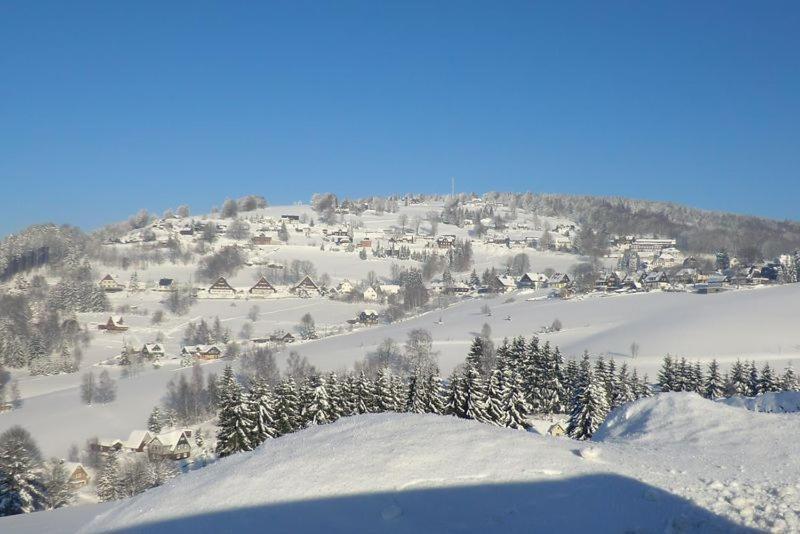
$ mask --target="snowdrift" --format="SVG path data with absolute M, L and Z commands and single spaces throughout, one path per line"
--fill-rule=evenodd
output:
M 614 473 L 611 466 L 581 456 L 580 451 L 594 445 L 514 431 L 448 417 L 404 414 L 384 414 L 353 417 L 267 442 L 254 452 L 235 455 L 115 506 L 86 525 L 80 532 L 249 532 L 253 531 L 296 532 L 494 532 L 567 531 L 571 532 L 676 531 L 736 532 L 746 529 L 683 498 L 629 476 Z
M 738 396 L 719 401 L 730 406 L 734 406 L 748 409 L 756 412 L 779 413 L 792 413 L 800 411 L 800 392 L 788 392 L 787 391 L 766 393 L 755 397 L 742 397 Z

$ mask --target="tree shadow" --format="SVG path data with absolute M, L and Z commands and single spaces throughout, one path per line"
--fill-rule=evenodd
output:
M 612 474 L 591 475 L 533 482 L 408 489 L 400 491 L 332 497 L 216 511 L 146 523 L 114 530 L 103 530 L 102 522 L 97 524 L 99 531 L 130 534 L 149 533 L 174 533 L 313 532 L 340 533 L 377 532 L 415 533 L 436 532 L 516 533 L 545 532 L 617 533 L 628 532 L 707 532 L 714 533 L 757 532 L 704 509 L 683 498 L 633 479 Z M 127 520 L 136 521 L 135 502 L 124 511 Z M 187 502 L 191 502 L 193 495 L 186 495 Z

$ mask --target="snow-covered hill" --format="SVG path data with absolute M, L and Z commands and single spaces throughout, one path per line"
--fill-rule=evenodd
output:
M 245 532 L 270 530 L 313 532 L 492 532 L 734 532 L 754 529 L 787 532 L 800 528 L 798 486 L 800 464 L 794 451 L 800 435 L 800 421 L 795 414 L 764 414 L 705 400 L 694 394 L 673 393 L 639 401 L 615 411 L 591 443 L 497 428 L 467 420 L 431 415 L 389 414 L 358 416 L 272 440 L 250 453 L 238 454 L 110 507 L 85 507 L 81 521 L 63 516 L 70 529 L 82 532 Z M 0 526 L 21 532 L 59 524 L 59 513 L 4 519 Z

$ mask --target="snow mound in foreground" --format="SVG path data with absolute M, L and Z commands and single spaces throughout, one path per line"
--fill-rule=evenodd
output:
M 634 442 L 654 445 L 663 448 L 676 444 L 683 446 L 689 445 L 723 447 L 734 442 L 748 443 L 751 450 L 754 443 L 763 442 L 766 437 L 781 435 L 781 427 L 788 432 L 790 426 L 795 433 L 800 429 L 800 420 L 793 416 L 766 414 L 757 414 L 719 402 L 710 401 L 694 393 L 682 392 L 660 394 L 625 405 L 613 411 L 593 437 L 593 441 Z
M 261 532 L 495 532 L 567 531 L 571 532 L 680 531 L 733 532 L 743 528 L 673 494 L 630 477 L 616 474 L 593 455 L 581 456 L 581 450 L 593 445 L 504 429 L 449 417 L 405 414 L 379 414 L 353 417 L 269 441 L 253 452 L 235 455 L 114 506 L 94 519 L 82 532 Z
M 720 401 L 730 406 L 734 406 L 748 409 L 755 412 L 778 413 L 794 413 L 800 411 L 800 392 L 781 391 L 762 394 L 755 397 L 743 397 L 737 396 Z

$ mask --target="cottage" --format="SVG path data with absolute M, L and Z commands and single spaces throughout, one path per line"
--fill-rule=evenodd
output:
M 90 477 L 87 470 L 83 466 L 82 464 L 75 462 L 61 462 L 68 474 L 68 484 L 74 489 L 76 489 L 87 485 L 90 481 Z
M 500 291 L 506 292 L 513 290 L 517 288 L 517 282 L 515 278 L 511 275 L 505 274 L 505 275 L 496 276 Z
M 349 280 L 345 279 L 338 285 L 336 289 L 338 293 L 343 295 L 352 293 L 355 288 L 353 284 Z
M 220 277 L 208 290 L 208 295 L 227 296 L 234 296 L 236 292 L 234 288 L 226 281 L 224 277 Z
M 276 290 L 273 285 L 262 276 L 254 286 L 250 288 L 248 292 L 250 296 L 257 297 L 262 297 L 270 295 L 276 293 Z
M 547 287 L 557 289 L 562 289 L 566 288 L 570 285 L 571 281 L 568 275 L 564 273 L 554 273 L 547 281 Z
M 154 436 L 148 430 L 133 430 L 125 443 L 124 441 L 123 447 L 127 450 L 134 452 L 143 452 Z
M 444 289 L 445 294 L 457 295 L 469 293 L 472 289 L 469 285 L 463 282 L 455 282 L 446 286 Z
M 372 247 L 372 243 L 371 239 L 367 238 L 363 238 L 356 246 L 360 248 L 370 248 Z
M 306 275 L 298 284 L 293 287 L 291 291 L 296 294 L 301 295 L 307 296 L 313 293 L 321 294 L 321 291 L 319 287 L 310 277 L 311 276 Z
M 364 290 L 363 297 L 365 301 L 377 301 L 379 297 L 378 293 L 373 287 L 369 287 Z
M 270 341 L 277 343 L 284 343 L 282 344 L 292 343 L 295 341 L 295 337 L 291 333 L 285 332 L 277 332 L 270 336 Z
M 595 291 L 610 292 L 615 291 L 621 288 L 621 281 L 619 276 L 613 272 L 603 274 L 595 281 Z
M 141 355 L 151 360 L 156 360 L 164 357 L 165 353 L 163 345 L 156 343 L 145 343 L 140 351 Z
M 259 246 L 270 245 L 272 242 L 272 236 L 267 236 L 262 233 L 260 235 L 252 237 L 252 244 Z
M 184 226 L 179 230 L 179 234 L 181 235 L 192 236 L 194 233 L 194 228 L 191 226 Z
M 443 249 L 451 248 L 455 243 L 456 239 L 455 235 L 442 235 L 437 238 L 436 244 L 437 243 L 438 248 Z
M 151 457 L 160 458 L 167 458 L 175 460 L 187 458 L 191 455 L 191 445 L 185 431 L 181 430 L 172 431 L 156 435 L 147 445 L 147 452 Z
M 101 438 L 90 443 L 90 449 L 101 452 L 113 452 L 121 450 L 123 446 L 123 442 L 119 439 Z
M 370 309 L 365 309 L 359 313 L 357 321 L 363 324 L 373 324 L 377 323 L 379 316 L 378 312 L 374 310 Z
M 176 285 L 174 279 L 168 278 L 161 278 L 158 283 L 157 290 L 160 291 L 172 291 L 176 290 Z
M 547 431 L 549 435 L 556 437 L 560 437 L 566 435 L 566 425 L 562 422 L 557 422 L 549 427 Z
M 697 283 L 699 278 L 699 274 L 696 268 L 683 267 L 674 274 L 672 278 L 676 283 L 681 284 L 689 285 Z
M 644 287 L 648 290 L 667 289 L 670 285 L 669 279 L 665 271 L 657 271 L 648 273 L 644 280 Z
M 548 278 L 545 274 L 541 273 L 534 273 L 524 273 L 517 282 L 517 287 L 521 288 L 538 289 L 544 287 L 547 283 Z
M 123 324 L 123 320 L 121 316 L 110 316 L 105 324 L 98 325 L 98 329 L 107 331 L 108 332 L 123 332 L 128 330 L 128 326 Z
M 211 360 L 220 358 L 222 354 L 220 348 L 215 345 L 191 345 L 189 346 L 184 346 L 181 351 L 181 356 L 191 356 L 198 359 Z
M 104 291 L 109 292 L 115 292 L 122 291 L 123 286 L 116 281 L 110 274 L 106 274 L 103 278 L 99 283 L 100 288 Z

